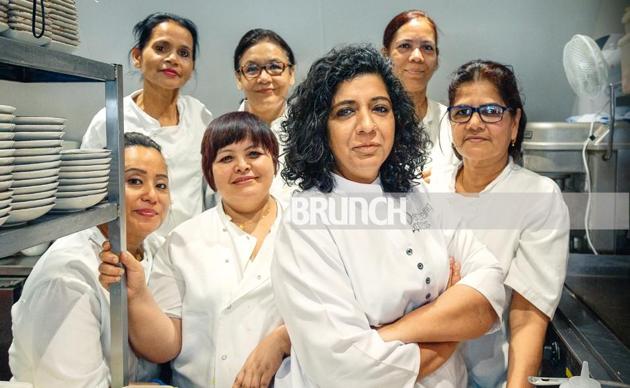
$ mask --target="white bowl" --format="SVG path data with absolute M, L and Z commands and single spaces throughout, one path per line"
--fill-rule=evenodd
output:
M 64 131 L 48 132 L 49 131 L 35 132 L 18 132 L 14 132 L 15 140 L 41 140 L 60 139 L 65 133 Z
M 43 254 L 48 248 L 51 244 L 51 242 L 44 242 L 46 243 L 39 244 L 35 246 L 24 249 L 19 252 L 23 254 L 23 255 L 28 256 L 39 256 Z M 0 388 L 2 388 L 1 384 Z
M 0 191 L 5 191 L 9 189 L 12 185 L 14 181 L 12 180 L 8 180 L 4 181 L 0 181 Z
M 10 197 L 9 198 L 1 200 L 0 201 L 0 208 L 2 208 L 10 205 L 14 198 Z
M 13 155 L 16 156 L 24 156 L 47 155 L 58 155 L 61 150 L 61 147 L 46 147 L 42 148 L 30 148 L 16 149 Z
M 13 194 L 12 197 L 14 201 L 19 202 L 42 199 L 54 196 L 57 191 L 56 187 L 55 189 L 44 191 L 32 193 L 22 194 Z
M 0 218 L 3 217 L 9 213 L 9 212 L 12 208 L 11 206 L 8 206 L 0 208 Z
M 63 150 L 61 153 L 62 160 L 74 160 L 93 159 L 106 158 L 111 154 L 111 150 L 105 149 L 74 149 L 70 150 Z
M 33 220 L 45 214 L 53 208 L 56 204 L 50 204 L 48 205 L 42 206 L 34 208 L 30 208 L 18 210 L 13 210 L 9 212 L 9 219 L 7 220 L 5 225 L 21 223 Z
M 107 170 L 111 169 L 109 164 L 95 164 L 89 165 L 71 166 L 67 166 L 63 163 L 60 168 L 60 172 L 74 172 L 97 171 Z
M 25 140 L 21 141 L 15 141 L 15 149 L 30 148 L 54 147 L 60 147 L 62 140 Z
M 63 132 L 65 129 L 65 125 L 49 124 L 40 124 L 42 125 L 36 124 L 16 124 L 13 130 L 16 132 Z
M 12 114 L 15 112 L 16 108 L 16 107 L 8 105 L 0 105 L 0 113 L 5 114 Z
M 11 164 L 9 165 L 4 165 L 0 166 L 0 174 L 2 175 L 6 175 L 10 174 L 14 171 L 15 167 L 15 166 Z
M 59 178 L 82 178 L 97 177 L 108 176 L 110 170 L 108 169 L 104 169 L 106 170 L 90 171 L 68 172 L 59 172 Z
M 35 171 L 29 171 L 17 172 L 13 173 L 14 180 L 28 180 L 38 178 L 42 178 L 46 177 L 55 176 L 59 174 L 59 168 L 52 168 L 43 170 Z
M 16 150 L 13 148 L 9 149 L 0 149 L 0 157 L 11 157 L 14 155 Z
M 109 162 L 110 164 L 112 158 L 108 157 L 108 158 L 89 159 L 69 160 L 63 160 L 62 167 L 68 166 L 73 166 L 96 165 L 109 165 Z
M 28 171 L 41 170 L 55 168 L 59 167 L 62 161 L 50 161 L 52 162 L 35 163 L 16 165 L 14 165 L 14 172 L 21 172 Z
M 11 190 L 6 190 L 4 191 L 0 191 L 0 201 L 3 200 L 5 200 L 12 197 L 13 193 L 13 191 Z
M 15 195 L 29 194 L 33 193 L 37 193 L 54 189 L 58 188 L 59 182 L 57 181 L 49 183 L 22 187 L 17 187 L 11 188 Z
M 55 210 L 78 210 L 87 208 L 93 206 L 97 204 L 107 196 L 107 192 L 98 194 L 78 197 L 68 198 L 57 198 L 54 206 Z
M 13 157 L 0 157 L 0 166 L 4 165 L 8 165 L 16 163 L 15 162 L 15 158 Z
M 61 159 L 61 157 L 58 153 L 53 155 L 28 156 L 22 156 L 14 157 L 14 164 L 18 165 L 22 164 L 39 163 L 57 161 Z
M 38 207 L 54 203 L 55 201 L 55 197 L 50 197 L 46 198 L 19 202 L 15 201 L 11 203 L 12 210 L 18 210 Z
M 98 190 L 106 188 L 108 186 L 108 182 L 103 182 L 99 183 L 84 184 L 74 185 L 59 185 L 59 192 L 78 192 L 88 190 Z
M 62 125 L 66 122 L 66 118 L 51 117 L 29 116 L 15 116 L 14 123 L 22 125 L 22 124 L 43 125 L 48 125 L 53 124 L 58 125 Z
M 15 116 L 11 114 L 0 114 L 0 122 L 6 122 L 10 123 L 14 122 L 14 120 Z
M 109 176 L 105 176 L 103 177 L 80 178 L 68 178 L 60 179 L 60 184 L 63 185 L 73 185 L 90 184 L 108 182 L 109 180 Z
M 103 188 L 105 189 L 86 190 L 80 191 L 61 191 L 57 192 L 56 197 L 57 198 L 71 198 L 83 196 L 93 195 L 100 194 L 106 192 L 107 192 L 107 188 Z
M 14 139 L 15 138 L 15 134 L 16 133 L 7 131 L 5 132 L 0 132 L 0 141 L 9 141 Z
M 44 184 L 56 182 L 59 180 L 57 174 L 52 176 L 39 178 L 19 180 L 14 180 L 12 187 L 15 188 L 43 185 Z
M 8 149 L 17 148 L 13 145 L 15 145 L 15 141 L 11 140 L 3 140 L 5 141 L 0 141 L 0 149 Z
M 9 173 L 10 174 L 4 174 L 0 175 L 0 182 L 5 181 L 11 180 L 13 179 L 13 175 Z
M 0 132 L 11 132 L 14 130 L 15 126 L 15 124 L 13 123 L 7 123 L 3 122 L 1 123 L 0 124 Z

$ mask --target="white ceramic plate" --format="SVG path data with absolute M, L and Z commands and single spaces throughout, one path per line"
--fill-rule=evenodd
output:
M 23 156 L 13 157 L 14 161 L 13 163 L 17 165 L 25 164 L 38 163 L 57 161 L 60 161 L 61 158 L 59 154 L 54 155 L 50 155 L 32 156 Z
M 0 141 L 4 141 L 13 140 L 15 136 L 15 133 L 11 131 L 6 131 L 8 132 L 0 132 Z
M 57 192 L 56 197 L 59 198 L 72 198 L 76 197 L 92 195 L 99 194 L 107 192 L 107 188 L 103 189 L 92 190 L 74 191 L 76 192 L 69 191 Z
M 0 208 L 0 218 L 2 218 L 8 214 L 12 208 L 11 206 L 6 206 L 8 207 Z
M 43 148 L 30 148 L 16 149 L 13 155 L 16 156 L 25 156 L 48 155 L 58 155 L 61 150 L 61 147 L 47 147 Z
M 69 198 L 57 198 L 54 206 L 55 210 L 78 210 L 87 208 L 93 206 L 97 204 L 107 196 L 106 192 L 103 193 L 79 197 Z
M 13 131 L 15 127 L 15 124 L 11 123 L 4 123 L 0 122 L 0 132 L 4 132 Z
M 53 161 L 51 162 L 35 163 L 16 165 L 14 165 L 14 172 L 21 172 L 28 171 L 41 170 L 55 168 L 59 167 L 62 161 Z
M 0 191 L 0 200 L 5 200 L 13 196 L 13 191 L 9 190 L 5 190 L 7 191 Z
M 3 208 L 9 206 L 13 200 L 13 198 L 9 197 L 11 198 L 3 199 L 5 200 L 0 200 L 0 208 Z
M 29 171 L 17 172 L 13 173 L 13 177 L 15 181 L 25 180 L 29 180 L 39 178 L 43 178 L 47 177 L 56 176 L 59 174 L 59 168 L 52 168 L 43 170 L 35 171 Z
M 109 173 L 109 169 L 105 169 L 107 170 L 93 171 L 68 172 L 60 172 L 59 174 L 59 178 L 81 178 L 96 177 L 107 176 Z
M 49 37 L 43 36 L 40 38 L 36 38 L 29 32 L 9 29 L 2 32 L 1 34 L 9 38 L 20 41 L 40 46 L 48 43 L 52 40 Z
M 45 191 L 32 193 L 22 194 L 17 195 L 15 194 L 12 195 L 14 201 L 19 202 L 35 200 L 42 199 L 50 197 L 53 197 L 57 191 L 56 189 L 52 189 L 54 190 L 49 190 Z
M 100 183 L 81 184 L 75 185 L 65 185 L 61 184 L 59 187 L 59 192 L 77 192 L 89 190 L 101 190 L 107 188 L 108 182 L 104 182 Z
M 16 163 L 15 162 L 15 158 L 13 157 L 0 157 L 0 166 L 12 164 Z
M 36 193 L 52 190 L 57 188 L 59 184 L 58 182 L 54 182 L 50 183 L 37 185 L 27 186 L 19 188 L 14 188 L 10 189 L 14 192 L 14 195 L 18 195 Z
M 11 206 L 14 211 L 42 206 L 54 203 L 55 201 L 55 197 L 49 197 L 47 198 L 39 199 L 20 202 L 14 201 L 12 202 Z
M 15 145 L 15 141 L 11 140 L 7 140 L 5 141 L 0 141 L 0 149 L 6 149 L 15 148 L 14 143 Z
M 56 204 L 50 204 L 43 206 L 34 208 L 30 208 L 18 210 L 14 210 L 10 211 L 9 216 L 4 226 L 8 226 L 11 224 L 15 224 L 30 221 L 42 216 L 52 209 Z
M 77 185 L 86 184 L 101 183 L 108 182 L 109 180 L 109 176 L 105 176 L 101 177 L 81 178 L 74 178 L 60 179 L 60 184 L 63 185 Z
M 9 216 L 8 214 L 2 217 L 0 217 L 0 226 L 4 224 L 8 218 Z
M 60 139 L 65 133 L 64 131 L 46 132 L 48 131 L 36 132 L 18 132 L 14 132 L 15 140 L 39 140 Z
M 64 160 L 62 164 L 62 167 L 71 166 L 76 166 L 97 165 L 109 165 L 109 162 L 110 164 L 112 158 L 99 158 L 97 159 L 90 159 L 68 160 Z
M 43 185 L 49 183 L 58 182 L 58 177 L 55 173 L 55 175 L 46 177 L 30 179 L 18 180 L 14 180 L 13 183 L 12 188 L 18 188 L 23 187 Z
M 111 154 L 111 150 L 105 149 L 73 149 L 69 150 L 62 150 L 61 155 L 62 160 L 76 160 L 95 159 L 106 158 Z
M 9 189 L 12 185 L 13 184 L 13 180 L 9 180 L 5 181 L 0 181 L 0 191 L 4 191 Z
M 8 28 L 9 30 L 9 28 L 8 24 L 4 23 L 5 22 L 0 22 L 0 33 L 7 30 Z M 0 223 L 1 225 L 1 221 Z
M 28 124 L 19 124 L 15 126 L 14 131 L 25 132 L 63 132 L 66 127 L 63 125 L 43 125 L 45 124 L 40 125 L 32 124 L 34 125 Z
M 31 140 L 29 141 L 15 141 L 15 149 L 29 148 L 52 147 L 60 147 L 62 140 Z
M 11 114 L 8 114 L 0 113 L 0 122 L 9 123 L 13 123 L 15 116 Z
M 65 118 L 53 117 L 29 116 L 16 116 L 13 120 L 15 124 L 21 124 L 19 125 L 27 124 L 37 126 L 41 125 L 47 127 L 54 127 L 57 129 L 63 129 L 63 124 L 65 124 L 66 120 Z
M 111 165 L 107 164 L 82 165 L 80 166 L 66 166 L 65 164 L 61 164 L 60 172 L 77 172 L 96 171 L 109 170 Z
M 16 107 L 11 106 L 7 105 L 0 105 L 0 113 L 5 114 L 12 114 L 15 112 L 16 108 Z
M 3 174 L 1 175 L 0 176 L 0 181 L 3 181 L 12 180 L 13 178 L 12 174 Z
M 14 169 L 14 165 L 10 164 L 12 165 L 8 165 L 0 166 L 0 175 L 5 175 L 10 174 L 12 173 Z
M 0 149 L 0 157 L 9 157 L 13 156 L 16 150 L 13 148 L 9 149 Z

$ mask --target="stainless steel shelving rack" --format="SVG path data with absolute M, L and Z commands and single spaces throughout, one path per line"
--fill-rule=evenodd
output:
M 67 214 L 53 214 L 45 216 L 22 227 L 0 229 L 0 257 L 5 257 L 26 248 L 70 234 L 98 224 L 109 223 L 109 237 L 114 251 L 118 252 L 126 247 L 126 241 L 124 211 L 123 178 L 122 172 L 124 167 L 122 148 L 123 141 L 122 86 L 122 65 L 108 64 L 0 37 L 0 79 L 25 83 L 76 82 L 104 82 L 105 89 L 107 147 L 112 150 L 111 170 L 108 191 L 108 202 L 82 212 Z M 110 288 L 112 338 L 110 367 L 112 374 L 111 388 L 120 388 L 127 385 L 127 319 L 126 288 L 124 281 Z

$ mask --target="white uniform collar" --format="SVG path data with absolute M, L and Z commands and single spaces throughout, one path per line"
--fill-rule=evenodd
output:
M 144 90 L 140 89 L 135 91 L 128 96 L 130 99 L 132 104 L 131 105 L 136 112 L 136 114 L 143 116 L 146 120 L 151 121 L 159 128 L 161 126 L 158 120 L 149 115 L 145 112 L 136 104 L 135 99 L 136 96 Z M 185 115 L 185 105 L 182 99 L 181 93 L 179 94 L 177 99 L 178 121 L 178 125 L 172 126 L 175 127 L 181 125 L 182 119 Z
M 380 177 L 377 177 L 374 182 L 368 184 L 360 183 L 353 181 L 347 179 L 337 174 L 333 173 L 334 183 L 335 185 L 333 191 L 337 193 L 370 193 L 383 194 L 383 189 L 381 183 Z
M 285 103 L 282 114 L 275 119 L 270 123 L 270 127 L 273 129 L 274 128 L 280 123 L 286 120 L 287 118 L 287 111 L 288 113 L 286 101 Z M 247 99 L 243 99 L 240 105 L 239 106 L 238 111 L 246 111 L 247 101 Z
M 521 167 L 513 163 L 513 159 L 510 155 L 509 158 L 508 163 L 498 176 L 485 187 L 480 193 L 491 191 L 498 184 L 508 178 L 512 171 Z M 463 167 L 463 163 L 464 162 L 460 161 L 456 168 L 453 168 L 451 174 L 449 189 L 455 192 L 455 183 L 458 171 Z

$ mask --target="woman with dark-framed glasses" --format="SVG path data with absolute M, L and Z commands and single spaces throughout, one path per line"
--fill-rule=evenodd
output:
M 464 353 L 469 374 L 469 387 L 529 387 L 526 376 L 537 375 L 541 360 L 543 343 L 547 326 L 559 302 L 567 265 L 569 226 L 568 211 L 557 186 L 552 180 L 523 168 L 521 147 L 526 125 L 526 116 L 515 76 L 510 67 L 492 61 L 476 60 L 462 65 L 455 73 L 449 88 L 449 104 L 448 113 L 452 128 L 453 146 L 461 162 L 451 173 L 432 175 L 431 190 L 461 194 L 449 198 L 473 233 L 498 257 L 505 275 L 506 299 L 504 309 L 503 325 L 501 330 L 464 344 Z
M 248 31 L 242 36 L 235 49 L 233 58 L 236 81 L 238 89 L 243 91 L 245 97 L 238 108 L 239 111 L 246 111 L 255 115 L 268 124 L 276 136 L 280 144 L 280 165 L 284 165 L 282 156 L 284 148 L 279 135 L 281 131 L 281 124 L 286 121 L 287 107 L 286 102 L 290 87 L 295 83 L 295 56 L 290 46 L 280 35 L 269 29 L 256 28 Z M 292 190 L 284 183 L 279 173 L 274 180 L 271 191 L 279 200 L 284 201 L 288 199 Z

